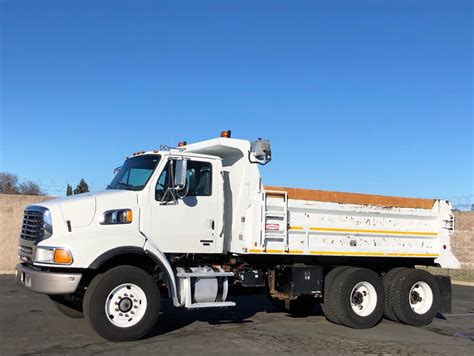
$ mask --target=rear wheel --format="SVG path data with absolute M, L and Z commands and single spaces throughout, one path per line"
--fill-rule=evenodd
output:
M 130 266 L 118 266 L 101 275 L 96 276 L 89 285 L 84 298 L 84 315 L 96 332 L 105 339 L 112 341 L 129 341 L 141 339 L 149 332 L 157 320 L 160 309 L 160 292 L 154 279 L 147 273 L 141 269 Z
M 338 275 L 334 280 L 331 286 L 328 297 L 328 302 L 338 321 L 343 325 L 350 327 L 360 329 L 369 328 L 379 323 L 383 316 L 384 298 L 383 284 L 378 275 L 374 272 L 370 270 L 362 268 L 348 268 Z
M 384 314 L 385 318 L 389 320 L 398 322 L 399 321 L 393 310 L 390 297 L 392 293 L 393 286 L 399 275 L 403 271 L 407 270 L 407 268 L 403 267 L 392 268 L 389 272 L 387 272 L 383 278 L 383 282 L 385 295 L 384 308 Z
M 390 297 L 392 307 L 395 314 L 400 321 L 406 324 L 417 326 L 423 326 L 431 323 L 437 313 L 440 309 L 441 299 L 439 288 L 435 278 L 427 271 L 414 269 L 407 269 L 399 274 L 394 282 Z
M 326 276 L 324 282 L 324 295 L 328 300 L 332 284 L 337 277 L 344 271 L 350 267 L 347 266 L 339 266 L 332 269 Z M 339 325 L 340 323 L 336 316 L 333 308 L 333 304 L 332 304 L 325 300 L 325 302 L 321 304 L 322 309 L 325 316 L 328 320 Z

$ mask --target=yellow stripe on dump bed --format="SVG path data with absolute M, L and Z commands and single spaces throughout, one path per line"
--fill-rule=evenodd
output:
M 422 254 L 403 253 L 387 253 L 387 256 L 396 257 L 439 257 L 439 254 L 428 254 L 430 253 Z
M 432 254 L 426 253 L 422 254 L 412 253 L 394 253 L 374 252 L 344 251 L 310 251 L 310 254 L 315 255 L 331 255 L 338 256 L 336 255 L 343 256 L 378 256 L 401 257 L 439 257 L 439 254 Z
M 354 252 L 348 251 L 310 251 L 310 254 L 315 255 L 339 255 L 346 256 L 344 255 L 361 256 L 385 256 L 385 253 L 381 252 L 366 252 L 352 251 Z
M 316 231 L 339 232 L 345 232 L 364 233 L 385 234 L 408 235 L 420 235 L 433 236 L 437 236 L 438 234 L 437 232 L 411 231 L 402 231 L 384 230 L 362 229 L 337 228 L 310 227 L 310 231 Z
M 301 226 L 291 226 L 290 225 L 289 230 L 303 230 L 303 227 Z
M 283 250 L 265 250 L 265 251 L 261 249 L 249 249 L 249 252 L 252 253 L 285 253 L 285 251 Z M 302 250 L 289 250 L 288 253 L 291 254 L 302 254 L 305 252 Z
M 423 253 L 424 254 L 414 253 L 391 253 L 377 252 L 343 251 L 310 251 L 309 253 L 312 255 L 319 255 L 342 256 L 362 256 L 370 257 L 368 256 L 389 257 L 426 257 L 424 258 L 433 257 L 439 257 L 439 254 Z M 265 251 L 261 249 L 249 249 L 249 253 L 272 253 L 276 254 L 281 253 L 285 253 L 285 250 L 267 250 Z M 304 254 L 304 250 L 290 250 L 286 253 L 291 254 Z

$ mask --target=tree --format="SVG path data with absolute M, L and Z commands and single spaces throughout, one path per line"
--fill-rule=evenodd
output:
M 20 194 L 29 195 L 44 195 L 40 187 L 37 183 L 31 181 L 27 181 L 22 183 L 19 185 L 19 192 Z
M 0 173 L 0 192 L 6 194 L 19 194 L 18 179 L 17 175 L 16 175 L 4 172 L 6 173 Z
M 39 185 L 32 181 L 25 181 L 20 184 L 17 175 L 5 172 L 0 172 L 0 193 L 9 194 L 39 195 L 44 195 Z
M 89 192 L 89 187 L 87 183 L 85 182 L 84 178 L 82 178 L 77 186 L 74 190 L 74 194 L 79 194 L 87 192 Z
M 67 183 L 67 188 L 66 195 L 69 196 L 73 195 L 73 193 L 72 186 L 68 184 Z

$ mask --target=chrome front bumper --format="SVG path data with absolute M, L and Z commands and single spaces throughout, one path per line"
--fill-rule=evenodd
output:
M 16 267 L 16 278 L 17 284 L 30 291 L 49 295 L 70 294 L 76 291 L 83 274 L 64 273 L 48 272 L 35 270 L 18 263 Z

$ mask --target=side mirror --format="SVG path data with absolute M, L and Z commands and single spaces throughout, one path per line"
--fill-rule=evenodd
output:
M 120 167 L 116 167 L 113 171 L 114 176 L 121 170 L 122 166 L 118 166 Z
M 251 163 L 257 163 L 265 165 L 266 164 L 271 161 L 272 157 L 270 143 L 270 141 L 263 139 L 259 138 L 251 143 L 251 147 L 250 154 L 251 152 L 256 160 L 257 161 L 252 161 L 250 160 L 250 156 L 249 154 L 249 159 Z
M 176 166 L 174 180 L 174 187 L 176 190 L 180 190 L 185 188 L 186 184 L 187 161 L 184 157 L 183 159 L 175 161 Z

